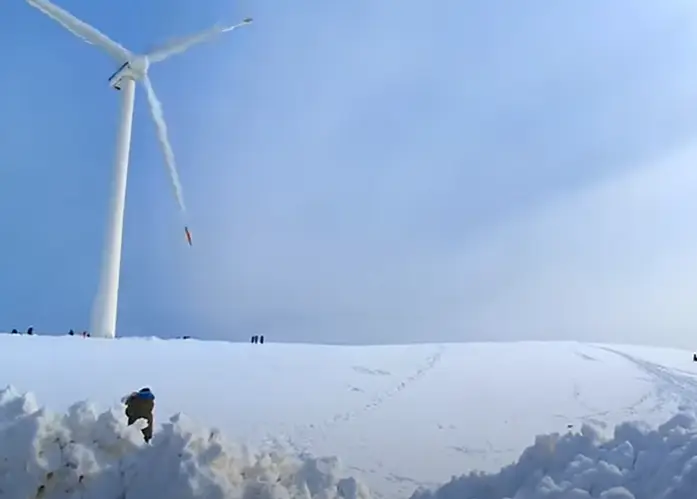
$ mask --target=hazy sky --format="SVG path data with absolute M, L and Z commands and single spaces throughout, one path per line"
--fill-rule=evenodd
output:
M 164 107 L 192 221 L 194 248 L 188 248 L 142 90 L 137 95 L 124 244 L 119 335 L 190 335 L 245 340 L 255 331 L 271 339 L 331 342 L 394 342 L 447 340 L 573 339 L 694 346 L 697 330 L 697 12 L 693 1 L 622 0 L 487 2 L 393 0 L 336 2 L 134 0 L 89 2 L 55 1 L 136 52 L 218 22 L 254 16 L 255 24 L 151 68 L 151 77 Z M 0 327 L 57 332 L 87 328 L 100 262 L 119 100 L 106 81 L 117 66 L 108 56 L 79 40 L 23 1 L 0 2 L 0 38 L 4 77 L 0 80 L 0 283 Z

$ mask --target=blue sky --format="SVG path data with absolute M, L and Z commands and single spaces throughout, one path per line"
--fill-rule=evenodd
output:
M 550 4 L 539 0 L 515 4 L 445 0 L 426 4 L 412 0 L 317 2 L 135 0 L 92 2 L 65 0 L 55 2 L 136 52 L 218 22 L 253 16 L 256 24 L 153 67 L 150 76 L 163 104 L 190 214 L 195 247 L 188 248 L 142 90 L 137 95 L 125 227 L 118 334 L 191 335 L 245 340 L 256 331 L 278 340 L 358 343 L 457 340 L 575 339 L 691 346 L 697 323 L 697 225 L 697 151 L 694 140 L 697 129 L 697 9 L 686 1 L 616 0 Z M 0 41 L 6 76 L 0 82 L 0 211 L 4 244 L 0 248 L 0 323 L 4 328 L 33 326 L 47 333 L 86 328 L 97 280 L 118 110 L 118 94 L 105 84 L 116 65 L 97 49 L 82 42 L 22 1 L 0 4 Z

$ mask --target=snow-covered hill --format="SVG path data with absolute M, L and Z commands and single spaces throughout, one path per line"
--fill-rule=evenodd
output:
M 283 497 L 299 483 L 313 483 L 313 492 L 359 496 L 365 493 L 358 482 L 341 479 L 351 475 L 369 486 L 374 496 L 408 498 L 417 487 L 434 487 L 471 470 L 495 471 L 517 460 L 538 434 L 578 432 L 586 422 L 600 434 L 586 428 L 584 436 L 547 437 L 526 453 L 523 463 L 505 476 L 457 480 L 441 490 L 439 497 L 469 497 L 464 490 L 477 491 L 479 499 L 513 497 L 519 485 L 550 475 L 557 488 L 568 476 L 586 473 L 577 484 L 608 488 L 624 483 L 613 469 L 593 476 L 597 461 L 630 460 L 631 466 L 678 465 L 697 454 L 697 439 L 679 458 L 662 456 L 692 438 L 692 418 L 682 415 L 653 436 L 641 436 L 634 427 L 623 427 L 611 451 L 597 448 L 597 438 L 612 435 L 613 425 L 636 418 L 656 427 L 679 413 L 697 413 L 697 364 L 693 364 L 690 352 L 655 348 L 561 343 L 510 343 L 351 347 L 267 344 L 259 345 L 183 340 L 131 339 L 110 340 L 0 335 L 0 383 L 34 393 L 40 403 L 63 414 L 77 401 L 87 399 L 107 412 L 100 420 L 115 435 L 129 435 L 129 430 L 119 426 L 119 400 L 125 393 L 149 385 L 157 396 L 156 421 L 166 427 L 155 429 L 161 440 L 145 451 L 132 442 L 126 446 L 128 473 L 134 472 L 134 455 L 158 455 L 158 464 L 193 447 L 207 456 L 187 455 L 189 470 L 202 463 L 215 461 L 216 471 L 205 476 L 214 483 L 227 475 L 242 488 L 241 469 L 254 469 L 252 484 L 262 475 L 277 484 L 268 497 Z M 17 414 L 32 414 L 33 401 L 5 391 L 6 405 L 0 408 L 0 439 L 10 438 Z M 80 405 L 63 418 L 51 415 L 53 430 L 69 436 L 76 411 L 89 419 L 92 410 Z M 305 450 L 317 456 L 338 456 L 345 468 L 331 460 L 310 461 L 293 458 Z M 276 449 L 275 458 L 245 451 L 240 444 L 255 450 Z M 22 430 L 27 446 L 33 435 L 27 428 L 45 428 L 36 421 Z M 216 435 L 210 443 L 208 426 L 219 428 L 225 438 Z M 0 498 L 8 478 L 0 468 Z M 181 411 L 187 417 L 168 424 L 169 417 Z M 572 461 L 580 450 L 587 460 Z M 2 439 L 0 454 L 6 455 L 8 447 Z M 159 480 L 161 470 L 145 472 Z M 212 457 L 224 454 L 225 466 Z M 528 495 L 519 499 L 557 496 Z M 672 469 L 669 479 L 680 472 Z M 660 446 L 667 438 L 672 444 Z

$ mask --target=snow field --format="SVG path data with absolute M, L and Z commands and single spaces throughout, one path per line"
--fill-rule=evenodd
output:
M 329 473 L 337 477 L 351 476 L 369 486 L 373 498 L 408 498 L 417 490 L 435 490 L 452 477 L 476 470 L 487 473 L 486 483 L 504 484 L 485 493 L 467 478 L 456 482 L 477 492 L 469 499 L 566 497 L 565 481 L 576 472 L 577 465 L 561 456 L 548 457 L 560 466 L 555 475 L 544 465 L 527 458 L 517 473 L 525 477 L 518 485 L 510 481 L 510 473 L 498 476 L 500 469 L 518 461 L 528 447 L 537 435 L 557 434 L 555 447 L 583 428 L 584 439 L 592 437 L 589 447 L 612 446 L 613 427 L 637 419 L 655 428 L 681 413 L 684 435 L 693 435 L 691 414 L 697 413 L 697 364 L 692 362 L 692 353 L 681 350 L 573 343 L 497 343 L 353 347 L 273 344 L 257 345 L 216 342 L 124 338 L 115 340 L 0 335 L 0 386 L 12 384 L 22 391 L 31 391 L 48 409 L 69 415 L 76 400 L 91 400 L 89 407 L 115 407 L 110 412 L 123 426 L 123 408 L 115 406 L 125 393 L 149 385 L 156 395 L 155 434 L 169 435 L 174 430 L 207 436 L 209 431 L 190 422 L 217 427 L 227 440 L 224 453 L 243 463 L 239 456 L 274 456 L 284 462 L 317 462 L 321 470 L 333 460 L 315 456 L 339 456 L 346 469 Z M 561 496 L 541 495 L 537 483 L 549 473 Z M 149 448 L 128 451 L 129 463 L 148 452 Z M 669 490 L 655 476 L 651 490 Z M 604 489 L 601 481 L 594 482 L 592 496 Z M 594 461 L 596 454 L 585 451 L 578 453 Z M 618 468 L 630 478 L 632 471 Z M 225 470 L 223 482 L 230 479 Z

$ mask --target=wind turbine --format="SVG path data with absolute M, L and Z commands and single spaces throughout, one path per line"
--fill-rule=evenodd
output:
M 251 18 L 244 19 L 241 23 L 230 26 L 215 26 L 198 34 L 183 38 L 161 47 L 145 55 L 134 54 L 93 27 L 78 19 L 68 12 L 47 0 L 26 0 L 29 4 L 46 14 L 85 42 L 98 46 L 118 62 L 121 66 L 108 80 L 110 86 L 122 93 L 120 124 L 118 128 L 111 197 L 99 286 L 93 305 L 91 324 L 91 336 L 114 338 L 116 326 L 124 212 L 136 81 L 142 82 L 146 92 L 152 117 L 155 122 L 159 142 L 162 148 L 175 193 L 182 215 L 186 214 L 172 149 L 169 142 L 161 106 L 148 76 L 149 65 L 162 61 L 173 55 L 183 52 L 193 46 L 213 38 L 218 35 L 251 23 Z M 188 244 L 192 244 L 190 229 L 185 225 L 184 229 Z

